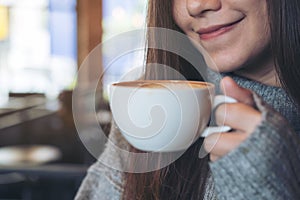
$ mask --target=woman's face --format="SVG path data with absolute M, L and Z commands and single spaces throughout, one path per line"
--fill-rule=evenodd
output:
M 181 29 L 196 42 L 201 44 L 213 60 L 216 65 L 221 72 L 235 71 L 244 68 L 251 68 L 251 70 L 260 67 L 271 60 L 269 44 L 270 44 L 270 34 L 268 22 L 268 18 L 266 0 L 174 0 L 173 12 L 174 20 Z

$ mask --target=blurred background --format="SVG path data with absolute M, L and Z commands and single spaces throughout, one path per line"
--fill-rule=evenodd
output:
M 78 80 L 76 74 L 87 55 L 100 43 L 120 33 L 144 27 L 146 0 L 13 0 L 0 0 L 0 199 L 73 199 L 89 166 L 96 160 L 85 147 L 79 138 L 74 122 L 72 112 L 72 94 Z M 140 60 L 139 56 L 130 55 L 115 62 L 113 67 L 106 69 L 104 64 L 111 59 L 110 50 L 102 49 L 98 65 L 84 72 L 87 80 L 96 72 L 105 72 L 102 80 L 104 86 L 117 80 L 132 67 L 132 58 Z M 106 87 L 101 87 L 95 106 L 99 122 L 106 135 L 109 131 L 111 118 L 108 104 Z M 88 129 L 89 134 L 84 138 L 98 147 L 98 155 L 102 150 L 105 143 L 98 137 L 92 137 L 99 134 L 92 124 Z

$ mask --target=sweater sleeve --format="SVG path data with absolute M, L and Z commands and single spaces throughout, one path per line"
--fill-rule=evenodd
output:
M 213 175 L 218 199 L 266 199 L 300 199 L 300 141 L 299 136 L 294 132 L 286 121 L 281 115 L 274 111 L 266 105 L 254 93 L 254 98 L 256 102 L 258 109 L 262 112 L 263 120 L 250 137 L 237 148 L 225 156 L 215 162 L 209 164 Z
M 108 142 L 104 151 L 101 155 L 97 162 L 91 166 L 88 170 L 87 174 L 82 183 L 76 195 L 75 200 L 117 200 L 121 199 L 123 191 L 123 173 L 115 168 L 122 169 L 121 165 L 123 164 L 124 160 L 120 155 L 116 149 L 115 145 L 123 149 L 128 149 L 129 145 L 121 135 L 115 125 L 113 123 L 111 130 Z

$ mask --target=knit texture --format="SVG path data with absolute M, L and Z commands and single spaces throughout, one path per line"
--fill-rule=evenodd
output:
M 254 93 L 256 106 L 262 114 L 263 118 L 261 123 L 250 136 L 237 148 L 217 161 L 209 164 L 211 171 L 208 177 L 206 187 L 205 200 L 220 199 L 240 200 L 249 199 L 300 199 L 300 141 L 299 137 L 300 129 L 299 119 L 300 115 L 296 108 L 283 89 L 276 87 L 268 86 L 231 74 L 224 74 L 220 76 L 213 72 L 209 72 L 209 77 L 217 86 L 221 77 L 227 75 L 232 77 L 237 83 L 243 87 L 251 89 Z M 91 166 L 79 190 L 75 199 L 79 200 L 96 199 L 106 200 L 121 199 L 123 180 L 123 173 L 108 166 L 99 161 Z M 114 124 L 110 134 L 110 140 L 107 144 L 105 150 L 101 156 L 101 159 L 116 166 L 120 166 L 124 165 L 126 161 L 115 149 L 113 144 L 123 149 L 128 149 L 129 145 L 121 135 Z

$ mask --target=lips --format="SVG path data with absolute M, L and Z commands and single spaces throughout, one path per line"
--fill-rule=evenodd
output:
M 202 28 L 197 31 L 200 37 L 200 39 L 205 40 L 209 39 L 214 38 L 227 32 L 233 28 L 237 24 L 244 19 L 242 18 L 236 21 L 224 24 L 218 25 L 216 25 L 210 26 L 206 28 Z

